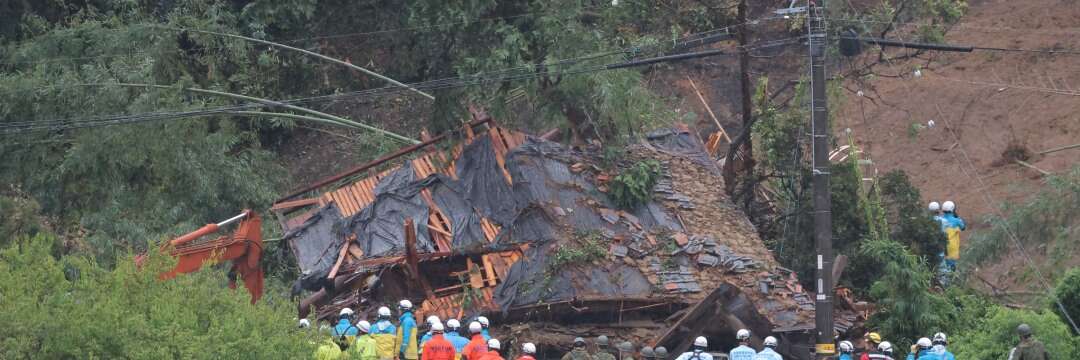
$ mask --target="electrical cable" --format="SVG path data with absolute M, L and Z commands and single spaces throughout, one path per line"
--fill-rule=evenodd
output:
M 1010 227 L 1003 214 L 995 205 L 995 201 L 988 191 L 979 191 L 987 207 L 994 210 L 999 220 L 998 222 L 1012 241 L 1028 265 L 1036 274 L 1040 284 L 1044 287 L 1049 295 L 1055 302 L 1074 331 L 1080 334 L 1080 329 L 1070 315 L 1058 297 L 1053 292 L 1042 272 L 1027 253 L 1023 245 Z M 988 188 L 985 183 L 959 138 L 954 132 L 949 130 L 951 126 L 940 106 L 939 102 L 935 99 L 933 103 L 940 120 L 944 123 L 946 131 L 951 135 L 966 163 L 971 169 L 971 173 L 963 166 L 959 167 L 964 174 L 964 178 L 969 179 L 974 178 L 979 184 L 980 188 Z M 901 81 L 902 86 L 909 95 L 915 94 L 908 83 Z M 888 63 L 895 68 L 896 64 L 886 57 Z M 845 0 L 849 7 L 853 7 L 850 0 Z M 864 30 L 869 31 L 869 27 L 863 23 Z M 959 163 L 959 159 L 953 152 L 953 156 Z
M 37 121 L 12 122 L 0 124 L 0 134 L 11 134 L 41 130 L 60 130 L 124 124 L 140 122 L 227 113 L 247 109 L 273 106 L 257 103 L 250 103 L 241 105 L 175 112 L 162 112 L 92 118 L 83 118 Z M 571 70 L 550 70 L 492 77 L 478 76 L 447 78 L 411 84 L 415 88 L 427 90 L 437 90 L 519 80 L 544 76 L 567 76 L 609 70 L 623 63 L 597 65 Z M 396 86 L 387 86 L 368 90 L 306 98 L 278 101 L 282 104 L 292 104 L 341 99 L 361 99 L 392 94 L 409 90 Z M 740 51 L 750 51 L 760 48 L 776 46 L 792 43 L 800 38 L 789 38 L 748 45 Z M 730 53 L 709 53 L 713 55 L 732 55 L 740 52 Z
M 294 43 L 313 40 L 334 39 L 408 31 L 413 31 L 457 25 L 461 25 L 481 22 L 519 18 L 544 13 L 540 12 L 534 12 L 504 17 L 438 24 L 425 26 L 410 27 L 364 32 L 345 33 L 275 41 L 279 43 Z M 118 57 L 131 57 L 141 54 L 150 54 L 156 52 L 153 50 L 142 50 L 121 54 L 105 54 L 93 56 L 57 58 L 40 60 L 8 61 L 0 61 L 0 65 L 31 64 L 48 63 Z M 777 16 L 771 16 L 730 25 L 720 28 L 687 35 L 683 39 L 698 36 L 702 37 L 719 32 L 728 31 L 733 28 L 749 25 L 756 25 L 762 21 L 770 21 L 784 18 Z M 161 24 L 136 24 L 131 27 L 163 28 Z M 220 50 L 230 48 L 225 46 L 200 48 L 203 50 Z M 177 49 L 165 51 L 183 53 L 184 49 Z M 128 30 L 118 28 L 114 31 Z

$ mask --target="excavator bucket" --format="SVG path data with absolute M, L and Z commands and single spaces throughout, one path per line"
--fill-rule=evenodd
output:
M 180 274 L 195 272 L 207 263 L 213 264 L 230 259 L 233 263 L 230 273 L 240 276 L 251 295 L 251 303 L 255 304 L 262 295 L 264 284 L 264 273 L 259 263 L 262 250 L 261 219 L 256 213 L 246 210 L 243 219 L 232 234 L 205 241 L 197 241 L 199 237 L 207 235 L 217 230 L 220 224 L 210 224 L 192 233 L 180 237 L 170 242 L 174 246 L 170 251 L 171 255 L 177 257 L 178 261 L 174 269 L 159 275 L 160 279 L 171 279 Z M 235 285 L 231 280 L 230 287 L 235 289 Z

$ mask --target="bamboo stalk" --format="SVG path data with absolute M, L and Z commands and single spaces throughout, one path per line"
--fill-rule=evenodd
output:
M 1076 144 L 1072 145 L 1064 146 L 1061 147 L 1053 148 L 1039 152 L 1037 154 L 1042 155 L 1060 151 L 1077 148 L 1080 148 L 1080 144 Z
M 697 87 L 694 81 L 688 76 L 686 76 L 696 94 L 699 99 L 706 109 L 708 113 L 714 122 L 718 127 L 721 133 L 724 137 L 726 141 L 730 144 L 732 141 L 723 126 L 721 125 L 710 106 L 708 104 L 703 95 Z
M 240 35 L 203 30 L 182 28 L 160 27 L 161 28 L 177 31 L 186 31 L 235 38 L 281 48 L 302 53 L 335 63 L 346 66 L 350 68 L 378 78 L 400 87 L 413 91 L 431 100 L 436 99 L 432 95 L 383 75 L 376 73 L 372 71 L 341 60 L 311 51 L 290 46 L 270 41 L 258 39 Z
M 184 87 L 178 88 L 170 86 L 153 84 L 129 83 L 84 83 L 76 86 L 113 86 L 154 88 L 163 89 L 178 89 L 198 93 L 232 98 L 250 101 L 270 106 L 281 107 L 318 116 L 335 122 L 341 125 L 364 129 L 385 135 L 398 140 L 413 144 L 419 143 L 419 141 L 391 132 L 341 117 L 298 106 L 267 99 L 232 93 L 220 91 L 197 88 Z
M 1013 161 L 1022 166 L 1024 166 L 1037 171 L 1044 175 L 1044 176 L 1048 176 L 1053 175 L 1049 172 L 1036 167 L 1033 165 L 1022 160 L 1017 159 Z

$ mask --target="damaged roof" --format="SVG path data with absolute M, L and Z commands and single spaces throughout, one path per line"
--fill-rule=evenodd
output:
M 640 142 L 626 147 L 625 163 L 654 159 L 661 164 L 660 178 L 649 201 L 631 210 L 618 210 L 606 194 L 608 183 L 617 173 L 602 166 L 600 146 L 573 147 L 493 126 L 474 134 L 468 126 L 460 143 L 446 151 L 426 150 L 413 159 L 367 177 L 340 182 L 337 187 L 309 199 L 288 202 L 309 206 L 292 217 L 278 217 L 302 272 L 308 277 L 339 273 L 371 273 L 383 267 L 404 264 L 408 250 L 404 225 L 411 218 L 415 233 L 415 250 L 421 261 L 467 254 L 468 283 L 475 293 L 429 291 L 420 311 L 460 317 L 465 295 L 478 298 L 467 302 L 480 311 L 506 311 L 575 300 L 632 299 L 697 303 L 725 284 L 739 291 L 768 322 L 768 330 L 812 328 L 813 304 L 792 273 L 779 267 L 749 221 L 726 196 L 718 168 L 699 139 L 684 127 L 654 132 Z M 566 248 L 602 245 L 603 255 L 583 263 L 558 262 Z M 281 215 L 294 209 L 275 206 Z M 553 262 L 565 266 L 552 269 Z

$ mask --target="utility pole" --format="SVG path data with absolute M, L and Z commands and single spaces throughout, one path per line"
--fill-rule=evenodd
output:
M 808 44 L 810 59 L 811 83 L 812 174 L 814 235 L 817 253 L 815 274 L 816 282 L 815 311 L 816 344 L 815 349 L 817 359 L 825 359 L 835 353 L 833 334 L 833 292 L 832 265 L 833 261 L 831 213 L 829 143 L 830 126 L 828 117 L 825 68 L 826 30 L 824 18 L 825 0 L 808 0 Z

